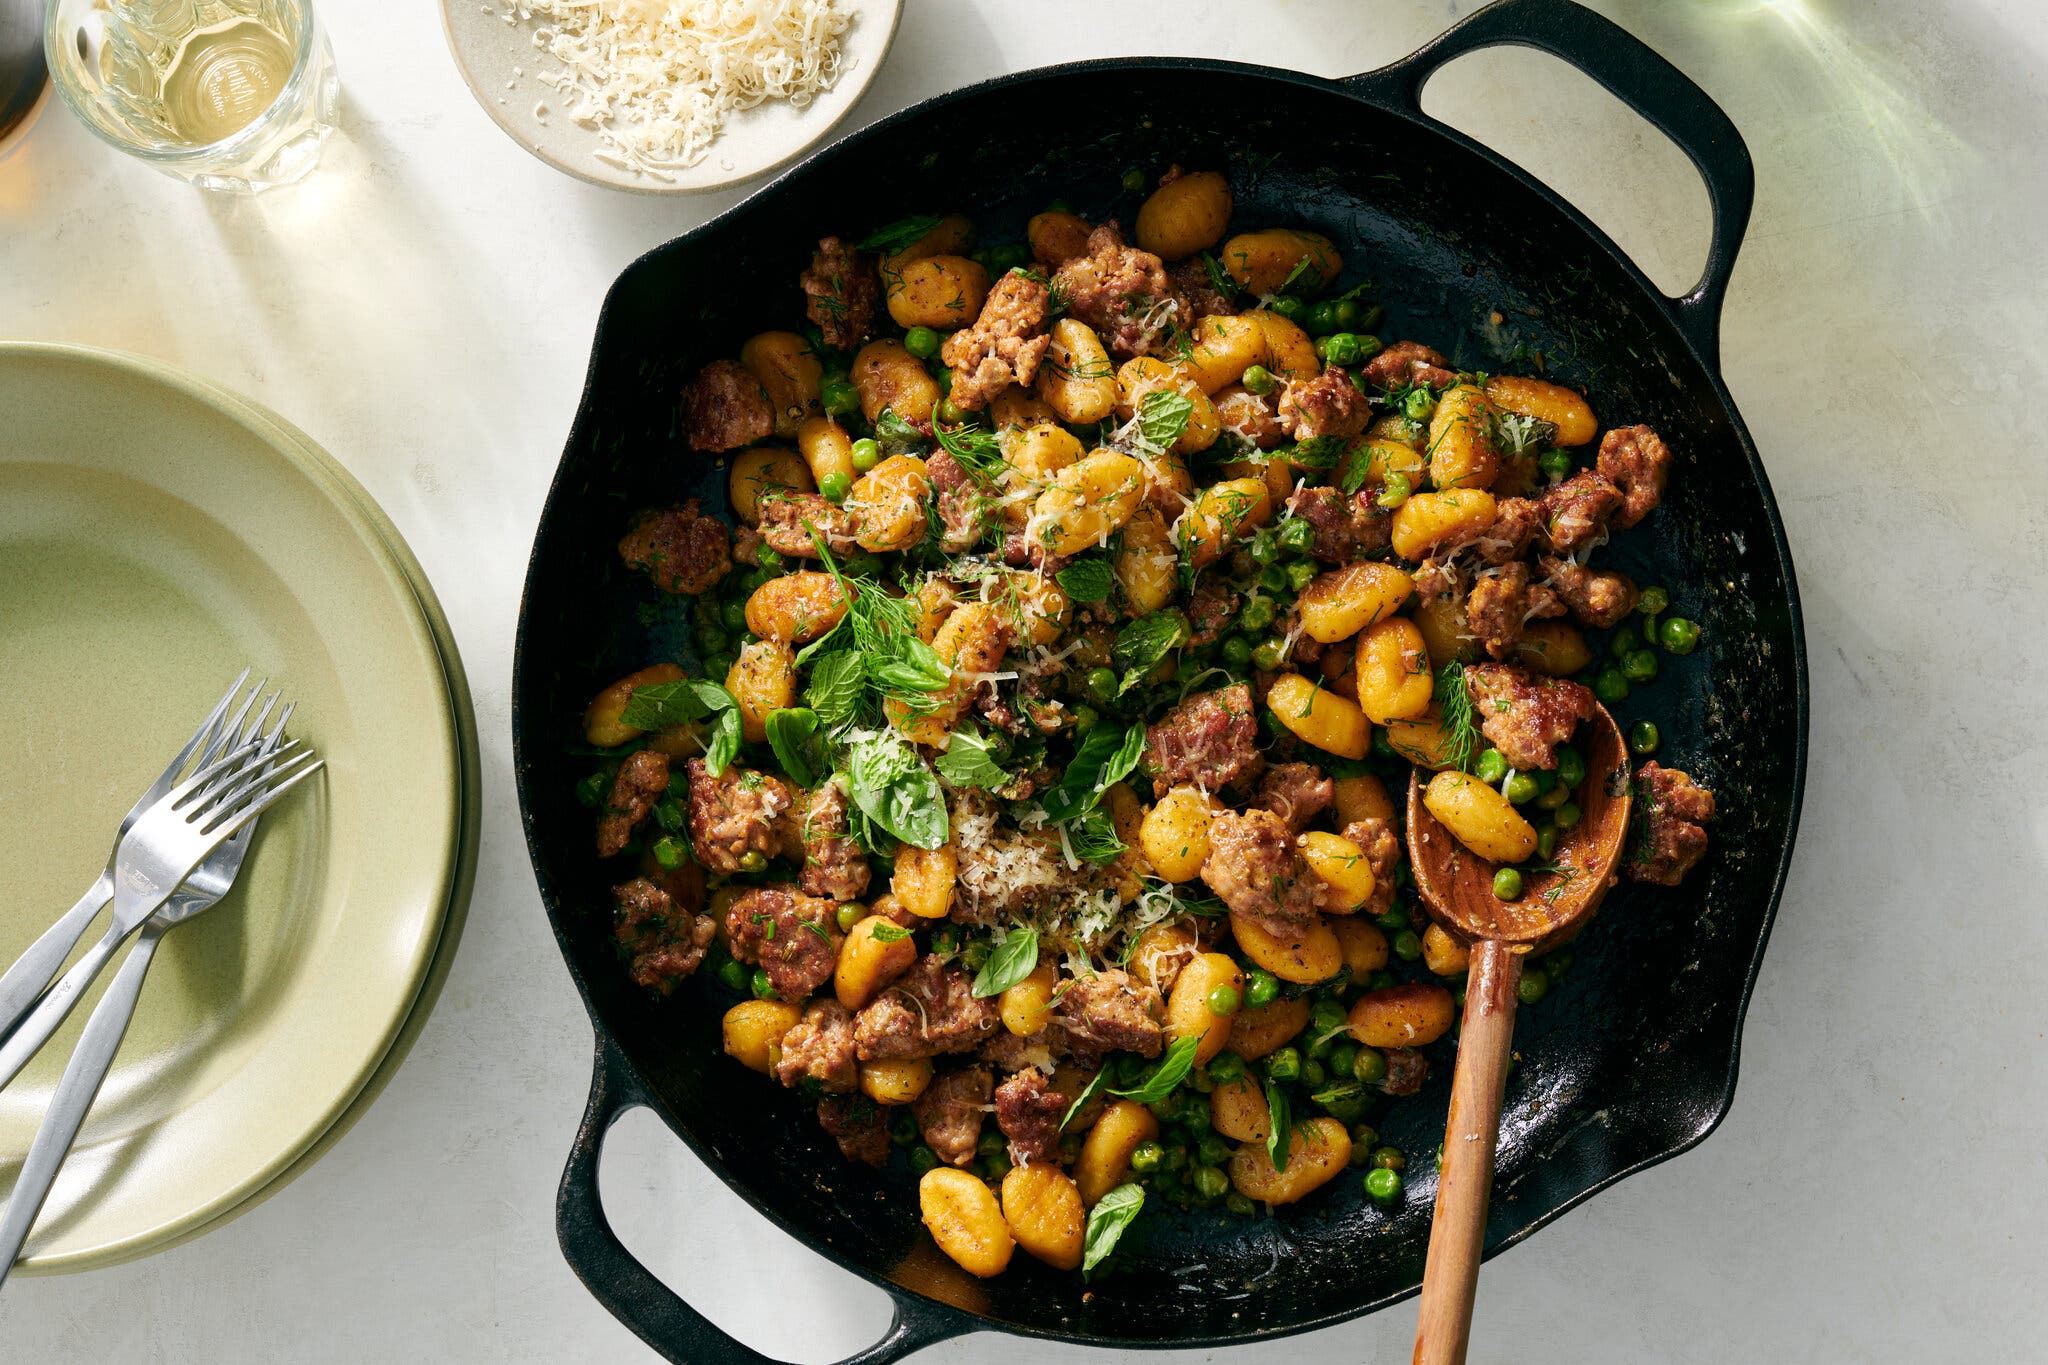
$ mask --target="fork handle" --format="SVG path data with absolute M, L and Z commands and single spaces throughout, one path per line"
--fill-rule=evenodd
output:
M 0 1089 L 9 1084 L 60 1027 L 83 994 L 132 931 L 126 932 L 113 925 L 48 991 L 0 1047 Z
M 51 1104 L 31 1145 L 0 1220 L 0 1284 L 4 1284 L 55 1181 L 57 1175 L 108 1073 L 134 1013 L 151 957 L 166 928 L 152 923 L 146 927 L 93 1013 L 53 1095 Z
M 104 872 L 91 888 L 73 907 L 38 938 L 0 978 L 0 1038 L 6 1037 L 28 1014 L 43 991 L 63 968 L 64 962 L 112 894 L 111 880 Z

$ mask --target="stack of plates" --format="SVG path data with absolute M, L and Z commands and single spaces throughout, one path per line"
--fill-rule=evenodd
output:
M 217 908 L 166 937 L 124 1046 L 26 1249 L 24 1270 L 88 1269 L 160 1250 L 228 1220 L 289 1181 L 339 1139 L 394 1074 L 431 1008 L 459 940 L 474 866 L 480 808 L 477 739 L 463 668 L 437 600 L 395 529 L 342 467 L 274 415 L 156 361 L 72 347 L 0 343 L 0 858 L 0 963 L 10 960 L 83 891 L 104 863 L 118 819 L 243 665 L 267 675 L 300 704 L 292 729 L 326 758 L 326 775 L 266 818 L 235 890 Z M 0 1099 L 0 1195 L 9 1188 L 95 994 Z

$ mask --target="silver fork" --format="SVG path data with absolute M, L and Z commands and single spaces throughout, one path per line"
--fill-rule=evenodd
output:
M 151 925 L 89 1021 L 57 1087 L 0 1218 L 0 1284 L 5 1282 L 112 1062 L 132 1016 L 150 955 L 164 931 L 217 900 L 229 885 L 210 868 L 195 887 L 191 907 L 158 924 L 154 916 L 172 900 L 180 884 L 199 873 L 214 852 L 251 826 L 260 813 L 321 767 L 320 759 L 296 742 L 279 745 L 283 721 L 271 734 L 244 744 L 179 784 L 162 803 L 145 812 L 120 842 L 115 858 L 113 924 L 108 933 L 124 939 L 147 921 Z
M 130 933 L 113 926 L 32 1006 L 0 1044 L 0 1089 L 10 1083 L 57 1030 Z M 282 694 L 273 692 L 251 722 L 247 714 L 266 684 L 260 682 L 231 717 L 220 725 L 218 714 L 213 721 L 216 732 L 208 738 L 199 755 L 199 768 L 204 769 L 232 749 L 248 744 L 258 744 L 266 756 L 277 748 L 292 708 L 288 705 L 274 728 L 266 735 L 263 727 Z M 223 872 L 230 884 L 239 867 L 240 855 Z M 109 862 L 110 872 L 119 856 L 120 840 Z M 229 847 L 224 844 L 209 859 L 220 859 Z M 103 872 L 102 879 L 111 895 L 112 877 Z
M 66 959 L 113 893 L 114 850 L 91 888 L 0 976 L 0 1037 L 20 1022 L 62 968 Z M 196 755 L 201 767 L 219 758 L 263 684 L 253 690 L 232 723 L 222 724 L 250 671 L 245 669 L 171 762 L 121 820 L 114 848 L 145 811 L 159 802 L 177 782 Z

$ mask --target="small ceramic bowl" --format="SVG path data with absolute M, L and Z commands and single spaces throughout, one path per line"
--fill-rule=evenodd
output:
M 534 22 L 506 22 L 506 0 L 442 0 L 444 23 L 456 63 L 483 109 L 514 141 L 551 166 L 591 183 L 649 194 L 678 194 L 725 188 L 787 164 L 826 138 L 852 109 L 876 75 L 894 40 L 903 0 L 854 0 L 855 19 L 841 40 L 845 66 L 836 84 L 800 109 L 775 101 L 735 114 L 698 164 L 657 176 L 619 167 L 597 156 L 603 146 L 597 132 L 571 119 L 552 89 L 537 77 L 554 63 L 533 41 Z

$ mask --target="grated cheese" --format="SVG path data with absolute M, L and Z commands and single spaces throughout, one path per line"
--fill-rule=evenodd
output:
M 734 114 L 776 100 L 801 109 L 836 82 L 846 68 L 839 41 L 853 21 L 853 0 L 506 0 L 505 22 L 532 21 L 534 46 L 559 65 L 537 75 L 564 104 L 567 117 L 599 134 L 596 159 L 658 179 L 700 162 Z

